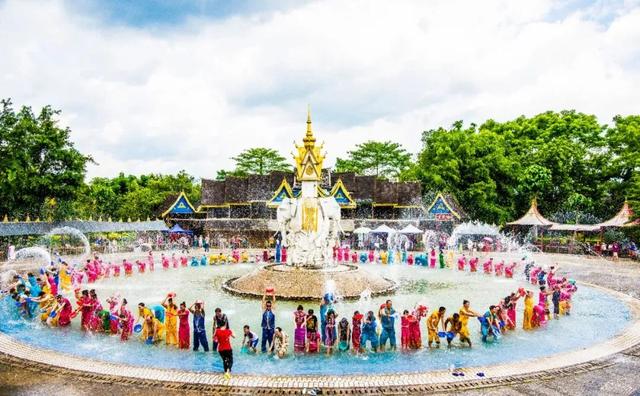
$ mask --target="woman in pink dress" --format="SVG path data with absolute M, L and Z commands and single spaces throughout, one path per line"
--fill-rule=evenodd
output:
M 430 255 L 430 268 L 435 269 L 436 263 L 436 252 L 434 248 L 431 248 Z
M 306 314 L 302 305 L 298 305 L 297 309 L 294 313 L 294 321 L 295 325 L 294 336 L 294 352 L 304 352 L 305 348 L 306 333 L 306 329 L 305 325 L 306 321 Z
M 179 349 L 190 349 L 190 336 L 189 315 L 189 311 L 186 306 L 186 302 L 182 302 L 177 313 L 179 319 L 178 338 Z
M 401 319 L 401 349 L 404 350 L 408 349 L 409 344 L 410 332 L 410 322 L 416 319 L 411 315 L 409 315 L 409 310 L 404 310 Z

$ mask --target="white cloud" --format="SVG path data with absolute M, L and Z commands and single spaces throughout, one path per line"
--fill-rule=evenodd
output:
M 640 7 L 635 1 L 603 7 L 601 3 L 564 13 L 561 18 L 549 18 L 559 6 L 555 1 L 516 2 L 505 0 L 470 2 L 441 0 L 426 2 L 353 2 L 331 1 L 304 4 L 288 10 L 215 20 L 191 17 L 187 23 L 160 31 L 109 25 L 88 15 L 79 14 L 57 2 L 8 1 L 0 4 L 0 96 L 37 107 L 48 104 L 63 110 L 63 122 L 73 129 L 73 139 L 82 151 L 93 155 L 100 165 L 90 167 L 90 176 L 151 172 L 174 172 L 183 168 L 198 177 L 213 177 L 217 169 L 231 167 L 230 157 L 245 148 L 265 145 L 290 153 L 293 139 L 300 139 L 305 127 L 306 104 L 311 102 L 318 139 L 326 141 L 330 161 L 366 139 L 393 139 L 415 152 L 419 149 L 421 130 L 449 125 L 456 119 L 479 122 L 489 118 L 502 119 L 549 110 L 575 109 L 595 114 L 607 123 L 614 114 L 636 113 L 640 107 L 640 47 Z

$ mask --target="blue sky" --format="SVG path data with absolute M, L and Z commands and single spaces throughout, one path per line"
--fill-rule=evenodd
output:
M 94 15 L 107 24 L 121 24 L 140 28 L 157 29 L 180 25 L 190 18 L 204 18 L 212 20 L 218 20 L 239 15 L 251 15 L 280 10 L 286 10 L 295 6 L 305 5 L 306 1 L 282 0 L 278 1 L 272 0 L 252 1 L 242 0 L 154 0 L 150 1 L 126 0 L 101 1 L 97 0 L 66 0 L 67 8 L 83 13 Z
M 0 71 L 0 95 L 12 98 L 16 105 L 51 106 L 62 110 L 60 123 L 71 128 L 76 147 L 94 157 L 99 164 L 90 166 L 89 176 L 111 176 L 120 173 L 175 172 L 183 168 L 198 177 L 214 177 L 218 169 L 231 167 L 231 157 L 249 146 L 274 147 L 287 156 L 305 131 L 306 109 L 310 103 L 317 139 L 326 141 L 328 165 L 364 140 L 395 140 L 414 153 L 419 150 L 422 130 L 450 125 L 457 120 L 480 123 L 489 118 L 500 120 L 552 110 L 574 109 L 596 115 L 605 123 L 617 114 L 637 113 L 640 106 L 640 1 L 539 0 L 535 1 L 492 0 L 370 1 L 194 1 L 0 0 L 0 38 Z

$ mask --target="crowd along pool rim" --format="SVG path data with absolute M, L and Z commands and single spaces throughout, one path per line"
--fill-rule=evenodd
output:
M 444 391 L 503 385 L 522 381 L 591 370 L 607 365 L 605 361 L 607 357 L 640 345 L 640 300 L 623 293 L 589 283 L 580 284 L 604 291 L 627 305 L 632 316 L 629 324 L 617 335 L 609 340 L 589 347 L 533 359 L 494 365 L 470 367 L 457 369 L 453 372 L 449 370 L 439 370 L 417 373 L 331 376 L 309 375 L 277 375 L 273 376 L 238 374 L 228 380 L 220 373 L 205 373 L 105 362 L 34 347 L 13 338 L 8 333 L 0 333 L 0 353 L 4 355 L 1 359 L 10 365 L 28 362 L 31 369 L 47 369 L 63 374 L 71 374 L 92 380 L 115 382 L 127 384 L 150 385 L 174 389 L 190 389 L 216 391 L 278 389 L 283 392 L 320 388 L 338 390 L 343 394 L 365 390 L 376 390 L 393 389 L 409 392 Z

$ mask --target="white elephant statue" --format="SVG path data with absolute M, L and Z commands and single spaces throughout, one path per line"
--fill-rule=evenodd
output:
M 327 198 L 305 198 L 301 199 L 291 198 L 284 198 L 277 210 L 278 228 L 282 236 L 282 245 L 288 247 L 288 263 L 296 266 L 320 268 L 332 264 L 332 248 L 337 243 L 340 231 L 340 207 L 333 197 Z M 303 206 L 306 199 L 307 206 L 309 199 L 315 200 L 317 205 L 316 219 L 314 218 L 315 231 L 311 231 L 308 225 L 303 227 Z

